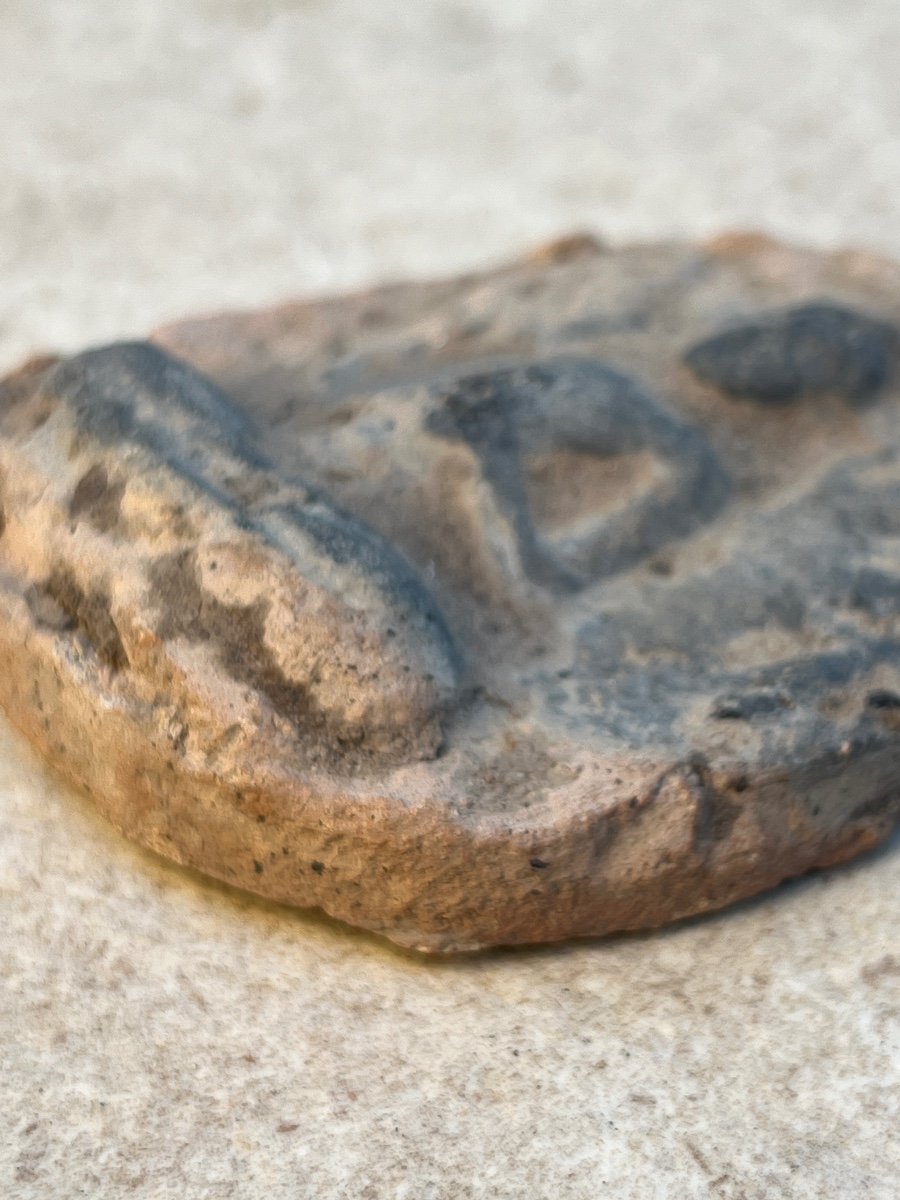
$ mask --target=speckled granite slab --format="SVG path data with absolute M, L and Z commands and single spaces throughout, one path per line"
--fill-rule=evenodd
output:
M 811 255 L 746 235 L 698 247 L 666 244 L 613 250 L 573 237 L 501 270 L 438 283 L 401 285 L 351 297 L 181 323 L 151 339 L 29 364 L 5 382 L 0 426 L 3 519 L 0 698 L 12 720 L 127 835 L 167 856 L 279 901 L 316 907 L 409 946 L 438 952 L 647 927 L 721 905 L 876 845 L 900 813 L 900 436 L 898 432 L 898 268 L 861 254 Z

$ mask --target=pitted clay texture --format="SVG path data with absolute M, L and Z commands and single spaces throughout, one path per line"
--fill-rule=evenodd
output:
M 748 235 L 696 247 L 664 244 L 613 251 L 578 237 L 488 274 L 182 323 L 151 339 L 28 364 L 3 385 L 0 436 L 2 483 L 0 697 L 10 717 L 127 835 L 176 860 L 289 904 L 312 905 L 420 950 L 448 950 L 640 929 L 720 905 L 874 846 L 896 821 L 900 734 L 900 468 L 897 267 L 859 254 L 812 255 Z

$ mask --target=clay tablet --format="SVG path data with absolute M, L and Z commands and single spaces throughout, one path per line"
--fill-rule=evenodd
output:
M 738 235 L 699 247 L 665 244 L 612 251 L 576 237 L 491 273 L 180 324 L 141 341 L 28 364 L 0 387 L 0 704 L 50 762 L 126 835 L 170 858 L 281 902 L 315 907 L 412 948 L 447 951 L 649 927 L 733 902 L 800 872 L 848 859 L 885 838 L 900 813 L 900 269 L 862 254 L 817 255 Z

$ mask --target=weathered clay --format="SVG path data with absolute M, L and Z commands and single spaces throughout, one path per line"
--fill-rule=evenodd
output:
M 900 270 L 861 254 L 817 255 L 738 235 L 701 247 L 662 245 L 611 251 L 577 236 L 494 273 L 180 324 L 141 342 L 26 364 L 0 391 L 0 703 L 65 777 L 90 795 L 123 833 L 173 859 L 283 902 L 317 907 L 411 947 L 442 951 L 643 928 L 729 903 L 806 870 L 844 860 L 878 843 L 900 812 Z

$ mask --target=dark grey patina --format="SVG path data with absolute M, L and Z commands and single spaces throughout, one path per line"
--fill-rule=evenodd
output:
M 900 304 L 891 267 L 739 240 L 711 249 L 659 245 L 612 252 L 580 242 L 491 274 L 176 326 L 151 343 L 108 346 L 9 380 L 0 431 L 3 501 L 0 539 L 12 588 L 2 650 L 9 712 L 128 834 L 187 863 L 278 899 L 314 905 L 427 950 L 637 928 L 716 906 L 875 844 L 897 819 L 900 764 Z M 82 752 L 86 729 L 103 749 L 103 764 Z M 47 531 L 37 555 L 27 524 Z M 15 624 L 19 592 L 31 631 Z

